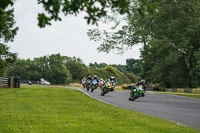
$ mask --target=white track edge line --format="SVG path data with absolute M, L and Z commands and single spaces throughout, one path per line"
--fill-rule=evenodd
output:
M 129 109 L 126 110 L 128 110 L 142 113 L 143 114 L 155 117 L 162 119 L 164 119 L 174 123 L 181 126 L 187 127 L 191 127 L 192 126 L 187 126 L 178 122 L 173 121 L 166 118 L 164 118 L 152 115 L 147 114 L 142 112 Z M 127 108 L 120 107 L 116 105 L 103 101 L 99 99 L 93 97 L 84 91 L 79 88 L 77 88 L 77 89 L 89 97 L 95 100 L 102 102 L 106 104 L 113 105 L 113 106 L 125 109 Z
M 120 107 L 113 104 L 103 101 L 99 99 L 93 97 L 84 91 L 79 88 L 77 89 L 91 98 L 104 103 L 115 106 L 116 107 Z

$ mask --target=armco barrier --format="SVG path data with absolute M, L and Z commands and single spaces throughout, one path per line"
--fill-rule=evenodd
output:
M 200 93 L 200 88 L 165 88 L 164 91 L 167 92 L 173 92 L 186 93 Z
M 196 93 L 200 94 L 200 88 L 165 88 L 153 87 L 147 86 L 146 89 L 148 91 L 158 91 L 167 92 L 171 92 L 186 93 Z M 122 85 L 121 88 L 124 89 L 131 89 L 131 86 Z

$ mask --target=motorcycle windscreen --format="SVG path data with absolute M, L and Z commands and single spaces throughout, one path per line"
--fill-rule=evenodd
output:
M 143 91 L 143 86 L 141 85 L 139 85 L 138 89 L 139 87 L 139 90 Z
M 93 80 L 92 82 L 93 84 L 97 84 L 97 80 Z

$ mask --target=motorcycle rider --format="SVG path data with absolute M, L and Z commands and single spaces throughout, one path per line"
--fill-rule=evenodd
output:
M 99 77 L 98 79 L 97 75 L 94 75 L 93 79 L 91 80 L 97 80 L 97 84 L 99 81 Z
M 104 80 L 101 78 L 100 77 L 99 84 L 98 82 L 100 89 L 104 84 Z
M 86 88 L 88 92 L 91 87 L 92 78 L 89 74 L 86 80 Z
M 143 86 L 143 90 L 146 91 L 146 88 L 145 81 L 146 80 L 142 79 L 135 85 L 139 87 L 139 85 L 142 85 Z M 142 95 L 143 96 L 145 96 L 144 92 Z
M 89 74 L 86 80 L 86 81 L 90 80 L 91 82 L 92 78 Z
M 82 80 L 82 84 L 85 89 L 86 80 L 85 76 Z
M 111 76 L 110 78 L 110 82 L 111 82 L 113 87 L 112 87 L 110 91 L 114 91 L 114 88 L 117 83 L 117 82 L 114 76 Z

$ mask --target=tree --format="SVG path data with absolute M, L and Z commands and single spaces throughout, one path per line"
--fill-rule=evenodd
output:
M 200 3 L 197 1 L 174 1 L 172 0 L 168 2 L 164 1 L 157 2 L 160 8 L 159 12 L 156 16 L 152 16 L 151 21 L 152 33 L 152 38 L 149 43 L 149 46 L 144 47 L 143 53 L 144 63 L 144 72 L 149 74 L 150 79 L 155 82 L 159 83 L 163 86 L 170 87 L 197 87 L 197 84 L 193 84 L 195 79 L 199 78 L 197 68 L 198 60 L 195 56 L 195 53 L 198 53 L 200 45 L 199 44 L 199 37 L 200 33 L 197 29 L 199 28 L 200 14 L 199 7 Z
M 122 65 L 118 64 L 119 65 L 114 64 L 110 66 L 116 67 L 119 71 L 123 73 L 127 73 L 127 70 L 126 65 Z
M 48 72 L 48 77 L 49 81 L 53 83 L 54 84 L 66 84 L 70 83 L 71 79 L 71 74 L 69 70 L 67 68 L 64 63 L 64 58 L 59 54 L 54 54 L 49 56 L 48 65 L 49 69 Z
M 72 78 L 71 74 L 67 68 L 64 63 L 64 57 L 63 57 L 59 54 L 52 54 L 54 55 L 40 57 L 33 60 L 27 59 L 28 60 L 18 59 L 15 63 L 11 64 L 10 63 L 9 71 L 9 75 L 18 76 L 20 76 L 21 80 L 23 80 L 28 81 L 26 80 L 39 81 L 41 77 L 47 80 L 50 81 L 51 84 L 67 84 L 71 82 Z
M 9 52 L 9 48 L 3 44 L 0 43 L 0 76 L 6 76 L 8 71 L 8 65 L 12 63 L 16 60 L 17 56 L 17 55 L 18 54 Z
M 11 0 L 2 0 L 0 3 L 0 76 L 6 76 L 8 71 L 8 66 L 9 64 L 14 62 L 18 54 L 9 52 L 9 48 L 3 43 L 6 43 L 10 41 L 13 41 L 14 37 L 15 36 L 18 29 L 17 27 L 14 27 L 15 21 L 14 22 L 14 17 L 13 13 L 14 9 L 9 7 L 12 7 L 13 3 L 13 1 Z
M 198 63 L 199 61 L 198 56 L 200 46 L 199 43 L 200 41 L 198 36 L 200 35 L 199 29 L 200 25 L 200 1 L 186 1 L 188 0 L 178 1 L 171 0 L 167 1 L 163 0 L 160 1 L 154 1 L 159 11 L 152 14 L 145 15 L 141 16 L 137 10 L 131 10 L 133 11 L 124 18 L 128 23 L 119 30 L 112 32 L 107 32 L 105 31 L 101 32 L 98 30 L 91 30 L 88 34 L 92 40 L 103 40 L 100 45 L 99 50 L 105 52 L 110 52 L 110 50 L 115 49 L 120 53 L 124 51 L 124 49 L 129 48 L 139 43 L 143 43 L 142 56 L 142 67 L 143 75 L 148 82 L 158 83 L 162 86 L 167 87 L 196 87 L 200 85 L 198 80 L 199 78 L 199 70 Z M 139 7 L 144 6 L 140 4 L 139 5 L 135 4 L 133 9 L 137 9 L 137 5 Z
M 86 66 L 82 61 L 80 58 L 72 57 L 74 58 L 68 57 L 65 56 L 64 59 L 64 63 L 65 65 L 68 69 L 72 75 L 73 82 L 80 82 L 82 79 L 83 78 L 89 74 L 90 73 L 88 68 Z
M 111 27 L 109 31 L 105 30 L 96 29 L 92 29 L 88 30 L 88 35 L 90 39 L 95 41 L 100 42 L 100 46 L 98 48 L 99 51 L 108 53 L 112 50 L 116 50 L 115 53 L 120 54 L 124 53 L 125 50 L 132 48 L 132 46 L 142 43 L 143 45 L 147 45 L 148 42 L 151 38 L 151 34 L 152 34 L 151 30 L 150 19 L 152 15 L 156 15 L 158 11 L 156 6 L 154 2 L 150 4 L 151 6 L 155 10 L 152 10 L 150 14 L 149 11 L 145 11 L 145 5 L 143 5 L 143 3 L 137 1 L 133 1 L 132 4 L 130 13 L 122 17 L 118 17 L 121 15 L 117 11 L 113 11 L 112 14 L 107 16 L 103 22 L 107 23 L 106 24 L 110 22 L 114 22 L 116 24 L 112 27 Z M 126 24 L 120 25 L 121 22 L 126 22 Z M 143 12 L 145 13 L 140 13 Z
M 14 27 L 15 24 L 13 12 L 14 12 L 14 9 L 10 7 L 14 6 L 13 5 L 13 0 L 1 0 L 0 5 L 0 43 L 6 43 L 10 41 L 13 41 L 14 40 L 14 36 L 15 36 L 18 29 L 18 27 Z
M 136 83 L 139 79 L 140 78 L 133 73 L 127 73 L 126 75 L 131 82 L 132 83 Z
M 100 18 L 105 17 L 109 10 L 109 9 L 116 10 L 121 14 L 129 13 L 130 12 L 130 8 L 129 8 L 132 2 L 132 0 L 38 0 L 38 3 L 43 5 L 44 10 L 45 8 L 46 13 L 47 14 L 43 13 L 38 14 L 38 18 L 39 22 L 38 24 L 40 27 L 44 27 L 47 25 L 51 25 L 51 21 L 53 20 L 57 21 L 57 20 L 61 21 L 61 19 L 59 16 L 61 11 L 62 13 L 63 11 L 64 15 L 70 15 L 68 14 L 76 15 L 80 13 L 81 12 L 85 12 L 86 14 L 86 16 L 84 17 L 87 21 L 88 24 L 92 23 L 93 24 L 97 24 L 97 20 L 98 22 Z M 153 10 L 153 7 L 150 5 L 149 4 L 148 0 L 134 0 L 143 4 L 143 7 L 139 9 L 141 13 L 144 12 L 149 11 L 149 12 Z
M 36 74 L 34 74 L 32 69 L 31 68 L 33 64 L 31 60 L 27 59 L 28 60 L 21 59 L 17 59 L 16 61 L 9 65 L 9 71 L 8 75 L 11 76 L 19 76 L 20 78 L 21 79 L 26 81 L 31 79 L 32 80 L 37 80 L 35 81 L 39 80 L 39 78 L 35 79 L 31 78 Z
M 126 62 L 126 67 L 128 72 L 131 72 L 135 74 L 139 74 L 141 71 L 141 61 L 138 59 L 127 59 Z

